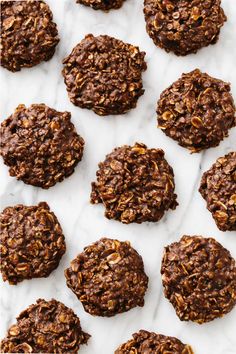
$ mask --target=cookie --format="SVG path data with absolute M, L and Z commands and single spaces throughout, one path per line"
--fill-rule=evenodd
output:
M 92 110 L 97 114 L 102 116 L 107 115 L 123 114 L 136 107 L 138 98 L 144 93 L 142 81 L 142 72 L 146 70 L 146 64 L 144 60 L 145 53 L 140 51 L 138 47 L 125 43 L 120 40 L 104 35 L 95 37 L 90 33 L 74 48 L 69 56 L 63 60 L 64 68 L 62 72 L 70 100 L 74 105 Z
M 146 221 L 155 222 L 160 220 L 168 209 L 175 209 L 178 204 L 176 201 L 177 196 L 174 192 L 175 187 L 173 170 L 164 157 L 164 151 L 160 149 L 149 149 L 143 144 L 137 143 L 133 146 L 124 145 L 115 149 L 105 157 L 105 161 L 100 163 L 97 173 L 97 181 L 92 183 L 91 202 L 93 204 L 103 203 L 105 207 L 105 216 L 109 219 L 115 219 L 127 224 L 132 222 L 141 223 Z
M 53 21 L 53 16 L 49 7 L 44 1 L 38 0 L 25 0 L 23 1 L 1 1 L 1 41 L 0 62 L 3 67 L 13 72 L 21 70 L 21 68 L 32 67 L 43 61 L 48 61 L 54 55 L 55 49 L 59 41 L 59 38 L 56 24 Z
M 177 141 L 178 144 L 188 149 L 192 152 L 198 152 L 205 149 L 217 146 L 224 138 L 228 136 L 229 130 L 236 125 L 235 107 L 233 98 L 230 92 L 230 84 L 218 79 L 216 79 L 197 69 L 184 75 L 165 90 L 161 94 L 157 107 L 158 125 L 166 135 Z
M 62 354 L 67 353 L 76 354 L 82 344 L 86 344 L 90 336 L 82 331 L 79 319 L 73 311 L 62 303 L 53 299 L 48 301 L 39 298 L 35 304 L 31 305 L 17 317 L 17 322 L 9 328 L 7 335 L 1 342 L 1 353 L 57 353 Z
M 165 248 L 161 266 L 162 281 L 166 298 L 171 302 L 180 320 L 185 321 L 193 321 L 200 324 L 211 321 L 224 315 L 231 311 L 236 303 L 236 268 L 235 261 L 230 254 L 231 253 L 213 238 L 204 238 L 200 236 L 183 236 L 179 242 L 175 242 Z
M 92 8 L 96 10 L 99 10 L 108 11 L 111 9 L 118 9 L 124 4 L 122 3 L 126 0 L 76 0 L 76 2 Z
M 20 204 L 13 207 L 6 207 L 0 214 L 0 251 L 1 257 L 0 270 L 4 281 L 8 281 L 11 284 L 16 284 L 26 279 L 44 277 L 48 277 L 53 270 L 57 268 L 61 258 L 66 250 L 65 239 L 60 225 L 55 215 L 50 209 L 47 203 L 42 202 L 35 206 L 25 206 Z
M 85 250 L 75 258 L 71 263 L 69 268 L 65 270 L 65 276 L 67 281 L 67 285 L 75 294 L 81 302 L 86 312 L 92 315 L 110 317 L 120 313 L 125 312 L 135 307 L 144 305 L 144 297 L 148 284 L 148 278 L 145 273 L 142 259 L 140 255 L 133 249 L 128 241 L 124 242 L 107 238 L 103 238 L 83 249 Z
M 138 332 L 133 334 L 132 339 L 121 345 L 119 347 L 115 352 L 115 354 L 134 354 L 132 353 L 139 354 L 165 354 L 169 353 L 174 354 L 193 354 L 192 348 L 188 345 L 184 344 L 178 339 L 174 337 L 167 336 L 143 330 L 141 330 Z
M 19 105 L 13 114 L 2 123 L 0 129 L 0 155 L 2 155 L 4 162 L 9 168 L 9 173 L 25 183 L 47 189 L 69 176 L 73 173 L 76 166 L 81 159 L 83 154 L 84 141 L 77 133 L 74 126 L 71 121 L 71 114 L 68 112 L 59 112 L 42 104 L 34 104 L 27 108 L 23 105 Z
M 236 152 L 231 152 L 223 157 L 218 158 L 216 162 L 212 166 L 209 170 L 204 173 L 201 182 L 199 190 L 202 196 L 206 201 L 208 210 L 211 212 L 214 219 L 218 228 L 222 231 L 236 231 Z
M 176 1 L 170 0 L 144 0 L 144 12 L 146 23 L 146 28 L 147 32 L 155 44 L 156 45 L 168 52 L 173 52 L 177 55 L 182 56 L 192 53 L 196 53 L 201 48 L 217 42 L 221 28 L 227 19 L 221 6 L 221 0 L 180 0 Z

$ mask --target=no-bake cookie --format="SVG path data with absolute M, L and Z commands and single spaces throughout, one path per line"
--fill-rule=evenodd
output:
M 230 84 L 218 79 L 216 79 L 197 69 L 189 73 L 184 74 L 161 94 L 157 107 L 158 125 L 166 135 L 177 141 L 180 145 L 188 149 L 192 152 L 198 152 L 204 149 L 217 146 L 224 138 L 228 136 L 229 129 L 236 126 L 235 105 L 230 90 Z
M 59 112 L 42 104 L 34 104 L 27 108 L 23 105 L 19 105 L 11 116 L 2 122 L 0 129 L 0 155 L 2 155 L 4 162 L 9 168 L 9 173 L 25 183 L 44 188 L 46 189 L 61 181 L 72 174 L 76 166 L 81 159 L 83 154 L 84 141 L 77 133 L 71 119 L 71 114 L 68 112 Z
M 123 4 L 125 0 L 76 0 L 76 2 L 82 4 L 86 6 L 90 6 L 92 8 L 96 10 L 100 10 L 107 11 L 112 9 L 116 9 L 120 8 Z
M 201 48 L 217 42 L 221 28 L 227 19 L 221 6 L 221 0 L 148 0 L 144 0 L 144 12 L 146 23 L 146 28 L 147 32 L 157 46 L 164 49 L 168 52 L 173 52 L 177 55 L 186 55 L 191 53 L 195 53 Z
M 211 212 L 214 219 L 218 227 L 222 231 L 236 231 L 236 152 L 231 152 L 223 157 L 218 158 L 211 168 L 203 174 L 199 190 L 201 194 L 206 201 L 208 210 Z
M 213 238 L 205 238 L 198 236 L 183 236 L 179 242 L 175 242 L 165 248 L 161 270 L 163 287 L 165 296 L 172 304 L 180 320 L 187 321 L 191 320 L 200 324 L 211 321 L 226 314 L 232 310 L 236 303 L 236 268 L 235 261 L 230 254 L 231 253 Z
M 145 53 L 140 51 L 138 47 L 122 42 L 122 41 L 106 35 L 102 35 L 95 37 L 90 33 L 74 48 L 69 56 L 63 60 L 64 68 L 62 72 L 70 100 L 73 104 L 82 108 L 92 109 L 97 115 L 121 114 L 125 113 L 136 106 L 138 98 L 144 93 L 142 81 L 142 73 L 146 68 L 146 64 L 144 60 Z
M 73 354 L 77 353 L 82 344 L 86 344 L 90 336 L 82 331 L 79 319 L 73 311 L 62 303 L 53 299 L 48 301 L 39 298 L 35 304 L 31 305 L 17 317 L 17 322 L 9 328 L 7 335 L 0 343 L 0 348 L 2 353 L 57 353 L 62 354 L 67 353 Z
M 92 183 L 91 204 L 103 203 L 105 207 L 105 216 L 109 219 L 115 219 L 127 224 L 132 222 L 141 223 L 147 221 L 155 222 L 160 220 L 164 214 L 169 209 L 175 209 L 178 204 L 176 200 L 177 196 L 174 192 L 175 187 L 173 170 L 164 157 L 164 151 L 160 149 L 149 149 L 143 144 L 137 143 L 133 146 L 124 145 L 115 149 L 105 157 L 105 161 L 100 163 L 97 173 L 97 181 Z
M 13 72 L 18 71 L 25 67 L 31 67 L 36 65 L 43 61 L 48 61 L 54 54 L 56 46 L 59 41 L 58 33 L 56 24 L 53 21 L 53 16 L 49 7 L 44 1 L 38 0 L 26 0 L 22 1 L 1 1 L 1 40 L 0 61 L 2 66 Z
M 65 252 L 66 248 L 64 236 L 60 225 L 54 213 L 50 211 L 49 206 L 44 201 L 35 206 L 25 206 L 20 204 L 13 207 L 6 207 L 0 214 L 0 254 L 1 258 L 0 269 L 4 281 L 9 281 L 10 284 L 16 284 L 22 280 L 27 279 L 43 277 L 47 277 L 58 265 L 62 256 Z
M 123 242 L 116 240 L 107 238 L 103 238 L 87 247 L 72 261 L 69 268 L 65 270 L 65 274 L 68 286 L 75 294 L 81 302 L 86 312 L 92 315 L 109 317 L 129 310 L 135 307 L 144 305 L 144 297 L 148 284 L 148 278 L 145 273 L 142 258 L 131 246 L 129 242 Z
M 140 331 L 132 335 L 132 339 L 121 345 L 119 347 L 115 352 L 115 354 L 158 354 L 165 354 L 169 353 L 174 354 L 193 354 L 192 348 L 188 345 L 184 344 L 178 339 L 174 337 L 167 336 L 143 330 Z

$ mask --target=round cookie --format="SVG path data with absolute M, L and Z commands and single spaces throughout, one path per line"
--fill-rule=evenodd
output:
M 103 34 L 95 38 L 92 34 L 89 34 L 74 48 L 69 56 L 63 60 L 64 68 L 62 72 L 70 100 L 76 106 L 93 110 L 97 115 L 121 114 L 125 113 L 136 106 L 138 98 L 144 93 L 142 82 L 142 72 L 146 70 L 147 66 L 144 60 L 145 53 L 139 51 L 139 48 Z
M 147 32 L 157 46 L 164 49 L 168 52 L 173 52 L 177 55 L 183 56 L 191 53 L 195 53 L 201 48 L 217 42 L 221 28 L 227 19 L 221 6 L 221 0 L 164 0 L 144 0 L 144 12 L 146 23 L 146 28 Z
M 44 277 L 48 277 L 53 270 L 57 268 L 61 258 L 66 250 L 65 239 L 60 225 L 54 213 L 50 211 L 49 206 L 44 201 L 35 206 L 25 206 L 20 204 L 13 207 L 6 207 L 0 214 L 0 251 L 1 257 L 0 270 L 4 281 L 8 281 L 11 284 L 16 284 L 26 279 Z
M 110 317 L 120 313 L 125 312 L 137 306 L 143 307 L 144 303 L 144 297 L 148 284 L 148 278 L 145 273 L 142 259 L 140 255 L 133 249 L 128 241 L 124 242 L 107 238 L 103 238 L 87 247 L 72 261 L 69 268 L 65 270 L 65 276 L 67 281 L 67 285 L 75 294 L 81 302 L 86 312 L 92 315 Z
M 53 16 L 49 7 L 44 1 L 38 0 L 26 0 L 22 1 L 1 1 L 1 41 L 0 62 L 3 67 L 13 72 L 18 71 L 25 67 L 31 67 L 36 65 L 43 61 L 48 61 L 54 54 L 56 46 L 59 41 L 58 33 L 56 24 L 53 21 Z
M 89 6 L 96 10 L 99 10 L 108 11 L 111 9 L 118 9 L 124 4 L 122 3 L 126 0 L 76 0 L 76 2 L 82 4 L 86 6 Z
M 56 353 L 60 354 L 69 353 L 73 354 L 78 352 L 79 349 L 82 344 L 86 344 L 90 336 L 82 331 L 79 319 L 73 311 L 62 303 L 53 299 L 48 301 L 39 298 L 35 304 L 31 305 L 17 317 L 17 322 L 9 328 L 7 335 L 1 342 L 1 353 Z
M 208 210 L 211 212 L 216 224 L 221 231 L 236 231 L 236 152 L 231 152 L 223 157 L 218 158 L 211 168 L 203 174 L 199 190 L 202 196 L 206 201 Z
M 132 335 L 132 339 L 121 345 L 119 347 L 115 352 L 115 354 L 133 354 L 131 353 L 140 354 L 165 354 L 169 353 L 174 354 L 193 354 L 192 348 L 188 345 L 184 344 L 178 339 L 174 337 L 167 336 L 143 330 L 140 331 Z
M 171 302 L 180 320 L 185 321 L 191 320 L 200 324 L 211 321 L 226 314 L 232 310 L 236 303 L 236 270 L 235 261 L 230 254 L 231 253 L 213 238 L 204 238 L 200 236 L 183 236 L 179 242 L 175 242 L 165 248 L 162 263 L 161 271 L 165 297 Z
M 59 112 L 42 104 L 34 104 L 27 108 L 23 105 L 19 105 L 11 116 L 2 122 L 0 129 L 0 155 L 2 155 L 4 162 L 9 168 L 9 174 L 26 183 L 46 189 L 61 181 L 72 174 L 76 166 L 81 159 L 83 154 L 84 140 L 77 134 L 74 126 L 71 120 L 71 114 L 68 112 Z
M 105 157 L 105 161 L 99 164 L 99 169 L 96 174 L 97 176 L 97 181 L 92 183 L 92 189 L 90 202 L 94 204 L 101 203 L 105 206 L 105 216 L 109 219 L 115 219 L 127 224 L 132 222 L 141 223 L 146 221 L 155 222 L 160 220 L 168 209 L 175 209 L 178 204 L 176 201 L 177 196 L 174 192 L 175 187 L 173 170 L 164 157 L 164 151 L 160 149 L 149 149 L 143 144 L 137 143 L 133 146 L 124 145 L 115 149 Z
M 223 139 L 228 136 L 229 129 L 236 126 L 235 105 L 230 90 L 230 84 L 218 79 L 216 79 L 197 69 L 184 75 L 165 90 L 161 94 L 157 107 L 158 125 L 166 135 L 177 141 L 178 144 L 188 149 L 192 152 L 197 152 L 212 147 L 218 146 Z

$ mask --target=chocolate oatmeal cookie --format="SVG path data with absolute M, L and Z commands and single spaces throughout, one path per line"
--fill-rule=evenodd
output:
M 188 345 L 184 344 L 178 339 L 174 337 L 166 336 L 143 330 L 141 330 L 138 332 L 133 334 L 132 339 L 121 345 L 119 347 L 115 352 L 115 354 L 158 354 L 165 354 L 169 353 L 174 354 L 193 354 L 192 348 Z
M 25 183 L 44 188 L 46 189 L 61 181 L 72 174 L 76 166 L 81 159 L 83 154 L 84 140 L 77 134 L 74 126 L 71 121 L 71 114 L 68 112 L 59 112 L 42 104 L 34 104 L 27 108 L 23 105 L 19 105 L 13 114 L 2 123 L 0 129 L 0 155 L 2 155 L 4 162 L 9 168 L 9 173 Z
M 184 74 L 161 94 L 157 107 L 158 124 L 165 134 L 178 142 L 182 146 L 189 149 L 192 152 L 198 152 L 204 149 L 217 146 L 224 138 L 228 136 L 229 129 L 236 126 L 235 105 L 230 90 L 230 84 L 218 79 L 216 79 L 197 69 L 189 73 Z
M 147 32 L 157 46 L 164 49 L 168 52 L 172 51 L 177 55 L 181 55 L 183 56 L 191 53 L 195 53 L 201 48 L 217 42 L 221 28 L 227 19 L 221 6 L 221 0 L 148 0 L 144 0 L 144 12 L 146 23 L 146 28 Z
M 73 104 L 82 108 L 92 109 L 97 115 L 121 114 L 125 113 L 136 106 L 138 98 L 144 93 L 142 82 L 142 73 L 146 68 L 146 64 L 144 60 L 145 53 L 139 51 L 139 48 L 103 34 L 95 38 L 92 34 L 89 34 L 74 48 L 69 56 L 63 60 L 64 68 L 62 72 L 70 100 Z
M 176 201 L 177 196 L 174 192 L 175 187 L 173 170 L 164 157 L 164 151 L 160 149 L 149 149 L 143 144 L 137 143 L 133 146 L 124 145 L 115 149 L 105 157 L 105 161 L 100 163 L 97 173 L 97 181 L 92 183 L 91 204 L 103 203 L 106 209 L 105 216 L 109 219 L 115 219 L 127 224 L 132 222 L 141 223 L 147 221 L 154 222 L 159 221 L 168 209 L 175 209 L 178 204 Z
M 86 6 L 89 6 L 96 10 L 100 10 L 107 11 L 111 9 L 118 9 L 124 4 L 122 3 L 126 0 L 76 0 L 76 2 L 82 4 Z
M 36 65 L 43 61 L 48 61 L 54 54 L 56 46 L 59 41 L 58 33 L 56 24 L 53 21 L 53 16 L 49 7 L 45 2 L 40 0 L 8 1 L 1 0 L 1 40 L 0 61 L 2 66 L 13 72 L 18 71 L 25 67 L 31 67 Z
M 65 270 L 65 276 L 67 281 L 67 285 L 75 294 L 81 302 L 86 312 L 90 313 L 91 315 L 111 317 L 119 313 L 125 312 L 135 307 L 144 305 L 144 297 L 148 284 L 148 278 L 145 273 L 142 259 L 140 255 L 133 249 L 128 241 L 124 242 L 107 238 L 103 238 L 87 247 L 72 261 L 69 268 Z
M 4 281 L 8 280 L 10 284 L 16 284 L 25 279 L 44 277 L 48 277 L 53 270 L 56 269 L 62 256 L 65 252 L 66 248 L 64 236 L 60 225 L 54 213 L 50 211 L 49 206 L 44 201 L 35 206 L 31 206 L 17 205 L 13 207 L 7 207 L 0 214 L 0 257 L 1 255 L 0 270 Z
M 211 168 L 203 174 L 199 190 L 202 196 L 206 200 L 208 209 L 211 213 L 218 227 L 222 231 L 236 231 L 236 152 L 231 152 L 223 157 L 218 158 Z
M 191 320 L 200 324 L 211 321 L 226 314 L 232 310 L 236 303 L 236 268 L 235 261 L 230 254 L 231 253 L 213 238 L 204 238 L 200 236 L 183 236 L 179 242 L 175 242 L 166 247 L 162 261 L 161 273 L 165 296 L 172 304 L 180 320 L 185 321 Z
M 9 328 L 7 335 L 1 342 L 1 353 L 56 353 L 60 354 L 69 353 L 73 354 L 77 353 L 82 344 L 86 344 L 90 336 L 82 331 L 79 319 L 73 311 L 62 303 L 53 299 L 48 301 L 39 298 L 35 304 L 31 305 L 17 317 L 17 322 Z

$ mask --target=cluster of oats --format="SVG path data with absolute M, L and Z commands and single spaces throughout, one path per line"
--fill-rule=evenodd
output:
M 214 219 L 218 227 L 222 231 L 236 231 L 236 152 L 231 152 L 223 157 L 218 158 L 211 168 L 203 174 L 199 190 L 201 194 L 206 201 L 208 210 L 211 212 Z
M 125 113 L 136 106 L 138 98 L 144 93 L 142 81 L 142 72 L 146 70 L 146 64 L 144 60 L 145 53 L 140 51 L 138 47 L 122 42 L 122 41 L 106 35 L 95 37 L 90 33 L 73 49 L 71 53 L 63 62 L 64 65 L 63 74 L 69 97 L 72 103 L 82 108 L 92 109 L 98 115 L 121 114 Z
M 66 250 L 65 239 L 60 225 L 54 213 L 50 211 L 49 206 L 44 201 L 35 206 L 31 206 L 17 205 L 13 207 L 8 207 L 3 210 L 0 215 L 0 250 L 1 256 L 0 269 L 4 281 L 9 281 L 10 284 L 16 284 L 22 280 L 41 277 L 47 277 L 53 270 L 57 268 L 61 258 Z
M 116 9 L 120 8 L 125 0 L 76 0 L 76 2 L 82 4 L 86 6 L 90 6 L 92 8 L 96 10 L 100 10 L 107 11 L 112 9 Z
M 165 248 L 165 251 L 163 256 L 161 269 L 163 286 L 165 295 L 172 304 L 180 320 L 187 321 L 191 320 L 200 324 L 211 321 L 226 314 L 232 310 L 236 303 L 236 268 L 235 261 L 230 254 L 231 253 L 213 238 L 204 238 L 200 236 L 183 236 L 179 242 L 175 242 Z
M 180 0 L 176 1 L 148 0 L 144 0 L 144 12 L 147 32 L 157 46 L 163 48 L 168 52 L 172 51 L 177 55 L 186 55 L 191 53 L 195 53 L 201 48 L 217 42 L 221 28 L 227 19 L 221 6 L 221 0 Z
M 68 286 L 76 295 L 81 302 L 86 312 L 92 315 L 109 317 L 129 310 L 135 307 L 144 305 L 144 297 L 148 284 L 148 278 L 145 273 L 142 258 L 131 246 L 129 242 L 123 242 L 113 239 L 103 238 L 91 245 L 86 247 L 83 252 L 76 257 L 70 264 L 70 268 L 66 269 L 65 274 Z
M 11 116 L 2 122 L 0 129 L 0 155 L 2 155 L 4 162 L 9 168 L 9 173 L 25 183 L 44 188 L 46 189 L 61 181 L 72 174 L 76 166 L 81 159 L 83 154 L 84 141 L 77 133 L 71 119 L 71 114 L 68 112 L 59 112 L 42 104 L 33 104 L 26 109 L 25 105 L 19 105 Z
M 100 163 L 97 173 L 97 181 L 92 183 L 91 203 L 103 203 L 106 209 L 105 216 L 110 219 L 115 219 L 127 224 L 132 222 L 141 223 L 147 221 L 155 222 L 160 220 L 168 209 L 175 209 L 177 205 L 176 198 L 174 191 L 175 187 L 173 170 L 165 159 L 163 150 L 159 149 L 149 149 L 143 144 L 137 143 L 133 146 L 124 146 L 114 149 L 111 153 L 107 155 L 105 161 Z
M 184 75 L 165 90 L 161 94 L 157 107 L 158 125 L 166 135 L 175 140 L 182 146 L 189 149 L 192 152 L 198 152 L 204 149 L 217 146 L 224 138 L 228 136 L 229 129 L 236 126 L 235 107 L 233 98 L 230 92 L 230 84 L 218 79 L 212 77 L 204 73 L 197 69 Z
M 13 72 L 21 70 L 21 68 L 34 66 L 38 64 L 42 61 L 48 61 L 54 54 L 56 46 L 59 41 L 58 33 L 56 24 L 53 21 L 53 16 L 49 6 L 43 1 L 25 0 L 23 1 L 1 1 L 1 43 L 0 58 L 2 66 Z
M 38 299 L 36 303 L 30 306 L 17 317 L 17 322 L 9 328 L 7 336 L 0 343 L 1 349 L 1 353 L 44 353 L 73 354 L 77 353 L 82 344 L 86 344 L 90 336 L 82 331 L 79 319 L 73 311 L 60 302 L 53 299 L 49 301 Z
M 155 354 L 153 353 L 160 354 L 165 354 L 169 353 L 174 354 L 193 354 L 192 348 L 188 345 L 184 344 L 178 339 L 174 337 L 165 336 L 163 335 L 143 330 L 140 330 L 139 332 L 132 334 L 133 338 L 125 343 L 119 346 L 119 347 L 115 352 L 115 354 Z

